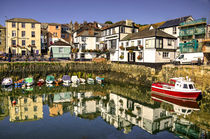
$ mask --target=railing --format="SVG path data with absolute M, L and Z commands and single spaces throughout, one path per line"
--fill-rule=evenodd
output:
M 179 36 L 183 37 L 181 36 L 189 36 L 196 35 L 205 34 L 205 28 L 204 27 L 200 28 L 202 27 L 198 27 L 196 28 L 191 28 L 185 29 L 181 29 L 179 35 Z
M 180 51 L 181 53 L 194 52 L 202 52 L 202 48 L 200 47 L 199 46 L 197 41 L 196 40 L 192 40 L 192 41 L 185 43 L 180 43 L 179 45 Z
M 190 25 L 200 23 L 206 22 L 206 18 L 202 18 L 197 20 L 191 21 L 189 21 L 180 23 L 180 26 Z

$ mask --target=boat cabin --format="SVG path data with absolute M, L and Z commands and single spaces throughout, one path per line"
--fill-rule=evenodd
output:
M 182 77 L 178 78 L 172 78 L 171 81 L 173 81 L 175 84 L 175 89 L 177 89 L 181 90 L 179 89 L 184 90 L 182 89 L 187 90 L 196 90 L 193 82 L 190 81 L 190 79 L 184 80 L 184 78 Z

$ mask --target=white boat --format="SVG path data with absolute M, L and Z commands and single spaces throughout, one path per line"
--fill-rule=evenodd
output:
M 72 76 L 71 79 L 72 83 L 79 83 L 80 81 L 78 77 L 76 76 Z
M 47 84 L 51 84 L 54 83 L 55 79 L 54 76 L 48 75 L 46 78 L 46 82 Z
M 104 78 L 101 78 L 97 76 L 96 78 L 96 82 L 99 84 L 102 84 L 104 82 Z
M 12 78 L 8 77 L 10 78 L 4 78 L 2 82 L 2 86 L 6 86 L 5 87 L 9 86 L 13 84 L 13 82 Z
M 90 78 L 88 78 L 87 81 L 88 84 L 94 84 L 94 79 Z

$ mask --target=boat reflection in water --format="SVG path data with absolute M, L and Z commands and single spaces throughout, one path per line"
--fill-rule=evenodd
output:
M 138 127 L 148 132 L 152 136 L 151 134 L 155 134 L 164 130 L 171 132 L 178 136 L 182 137 L 193 138 L 200 138 L 203 132 L 201 129 L 183 118 L 178 118 L 180 117 L 176 115 L 188 115 L 195 111 L 199 110 L 199 106 L 196 101 L 180 100 L 166 97 L 151 93 L 151 99 L 146 98 L 145 94 L 142 93 L 142 97 L 146 99 L 146 101 L 141 101 L 141 99 L 132 99 L 129 96 L 116 91 L 115 89 L 110 89 L 109 92 L 85 90 L 81 91 L 77 90 L 73 87 L 74 90 L 69 91 L 69 87 L 62 87 L 60 93 L 48 93 L 40 95 L 29 92 L 27 96 L 26 92 L 23 96 L 8 96 L 4 102 L 9 102 L 8 104 L 4 103 L 4 105 L 8 105 L 9 115 L 9 122 L 17 122 L 34 121 L 42 119 L 47 121 L 49 116 L 56 118 L 57 116 L 61 116 L 66 113 L 70 113 L 70 117 L 67 117 L 66 121 L 67 121 L 73 117 L 81 117 L 79 118 L 72 118 L 75 120 L 86 119 L 95 121 L 100 120 L 96 117 L 100 117 L 107 123 L 113 126 L 117 129 L 122 133 L 127 134 L 133 131 L 134 127 Z M 162 102 L 173 106 L 174 110 L 173 111 L 169 111 L 161 107 Z M 45 87 L 44 89 L 52 90 L 57 87 L 51 88 Z M 44 117 L 43 111 L 49 113 Z M 68 127 L 71 128 L 75 128 L 74 125 Z M 52 124 L 59 124 L 59 122 L 56 122 Z M 104 124 L 104 122 L 99 122 L 99 124 Z M 31 91 L 37 90 L 36 87 Z M 53 122 L 51 119 L 47 122 Z M 80 124 L 81 128 L 83 126 L 81 122 Z M 44 107 L 45 104 L 49 107 Z M 64 115 L 63 118 L 66 118 Z M 45 130 L 44 128 L 41 130 Z
M 174 109 L 174 112 L 178 115 L 184 115 L 184 116 L 188 115 L 192 113 L 192 111 L 199 110 L 200 110 L 198 103 L 194 100 L 187 100 L 179 99 L 172 97 L 160 95 L 154 92 L 151 92 L 151 96 L 153 100 L 161 102 L 164 102 L 172 105 Z

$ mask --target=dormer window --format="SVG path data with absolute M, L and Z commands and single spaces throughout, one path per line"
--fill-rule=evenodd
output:
M 56 29 L 59 29 L 59 26 L 57 24 Z

